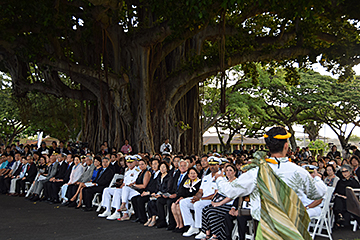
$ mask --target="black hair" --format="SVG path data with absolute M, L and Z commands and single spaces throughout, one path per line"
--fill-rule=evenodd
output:
M 238 169 L 232 164 L 228 164 L 225 168 L 226 171 L 226 168 L 231 167 L 235 172 L 235 177 L 238 173 Z
M 94 160 L 98 160 L 101 164 L 102 161 L 100 156 L 98 155 L 96 156 L 95 156 Z
M 165 165 L 168 173 L 170 169 L 168 163 L 164 161 L 161 161 L 159 165 L 159 170 L 161 165 Z
M 196 163 L 196 165 L 199 164 L 201 165 L 201 161 L 199 160 L 197 160 Z
M 350 165 L 352 161 L 354 158 L 359 164 L 360 162 L 358 156 L 354 155 L 352 157 L 351 155 L 350 161 Z
M 188 156 L 183 159 L 185 160 L 189 159 L 191 164 L 192 162 L 193 164 L 193 158 L 192 158 Z
M 271 129 L 266 133 L 268 136 L 265 140 L 266 144 L 269 149 L 270 153 L 278 153 L 283 151 L 284 146 L 287 141 L 287 139 L 279 139 L 273 138 L 274 136 L 279 135 L 286 135 L 287 133 L 286 129 L 283 127 L 274 127 Z
M 160 168 L 160 163 L 161 163 L 160 159 L 155 158 L 151 158 L 151 160 L 150 161 L 152 165 L 153 161 L 157 161 L 159 165 Z
M 148 163 L 146 159 L 141 158 L 141 159 L 138 160 L 138 162 L 143 161 L 147 166 L 148 164 Z
M 191 167 L 191 169 L 190 167 L 187 171 L 187 174 L 189 174 L 191 170 L 194 170 L 197 174 L 198 177 L 199 175 L 199 171 L 198 173 L 197 169 Z
M 169 164 L 171 159 L 168 157 L 166 157 L 161 160 L 168 162 Z M 156 159 L 159 160 L 160 162 L 160 159 Z
M 331 167 L 334 173 L 334 175 L 336 171 L 334 166 L 330 164 L 328 165 L 327 165 L 325 169 L 329 167 Z
M 238 158 L 235 160 L 235 164 L 237 165 L 244 164 L 244 161 L 242 159 Z

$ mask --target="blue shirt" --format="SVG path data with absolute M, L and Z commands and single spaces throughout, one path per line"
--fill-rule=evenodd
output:
M 94 181 L 97 175 L 98 171 L 102 170 L 102 168 L 96 169 L 96 167 L 93 171 L 93 174 L 91 178 L 91 181 Z
M 4 168 L 7 169 L 11 169 L 11 168 L 13 165 L 15 161 L 11 161 L 13 162 L 8 163 L 6 167 Z
M 1 164 L 0 169 L 4 169 L 8 164 L 8 161 L 7 160 Z

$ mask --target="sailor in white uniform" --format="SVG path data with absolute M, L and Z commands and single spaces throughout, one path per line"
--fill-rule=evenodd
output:
M 123 184 L 119 187 L 109 187 L 104 189 L 103 194 L 102 201 L 101 205 L 107 209 L 103 212 L 104 213 L 98 215 L 98 217 L 106 217 L 106 219 L 111 220 L 115 220 L 121 217 L 119 210 L 121 205 L 122 187 L 128 185 L 136 181 L 138 175 L 141 171 L 140 170 L 136 165 L 137 165 L 137 158 L 133 156 L 127 156 L 126 158 L 126 162 L 128 167 L 127 170 L 124 175 Z M 111 215 L 111 208 L 115 208 L 115 212 Z M 112 200 L 111 202 L 111 198 L 112 196 Z
M 197 194 L 192 198 L 187 198 L 180 200 L 179 205 L 180 203 L 180 208 L 184 223 L 185 226 L 190 226 L 189 230 L 182 235 L 188 237 L 197 234 L 196 239 L 201 239 L 205 237 L 205 234 L 200 231 L 202 220 L 202 212 L 203 208 L 209 205 L 217 189 L 215 178 L 216 173 L 220 173 L 219 168 L 220 161 L 219 158 L 213 156 L 208 158 L 211 173 L 205 176 L 202 180 L 200 188 Z M 194 210 L 195 214 L 195 218 L 194 220 L 190 211 L 190 210 Z

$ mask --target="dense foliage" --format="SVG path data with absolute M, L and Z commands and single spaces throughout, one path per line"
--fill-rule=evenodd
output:
M 128 137 L 135 150 L 157 151 L 163 139 L 170 136 L 176 151 L 199 152 L 202 147 L 198 137 L 202 125 L 193 120 L 199 117 L 197 92 L 198 83 L 228 68 L 241 64 L 243 70 L 255 83 L 258 79 L 255 63 L 266 64 L 268 72 L 273 72 L 275 66 L 285 66 L 285 81 L 296 85 L 300 77 L 292 64 L 297 61 L 301 67 L 307 67 L 320 56 L 320 63 L 331 71 L 342 74 L 340 80 L 349 80 L 352 74 L 350 66 L 359 62 L 359 31 L 357 27 L 360 16 L 358 11 L 360 2 L 353 0 L 326 1 L 322 0 L 299 0 L 295 1 L 281 0 L 176 0 L 149 0 L 57 0 L 19 1 L 3 0 L 0 6 L 1 17 L 0 26 L 0 69 L 11 74 L 14 92 L 17 97 L 25 97 L 28 92 L 35 91 L 83 101 L 85 110 L 83 140 L 89 142 L 91 147 L 98 146 L 101 141 L 108 140 L 110 145 L 119 146 Z M 184 133 L 176 126 L 179 121 L 192 127 Z M 75 88 L 60 79 L 64 75 L 70 79 Z M 184 149 L 190 138 L 194 144 Z M 191 114 L 183 114 L 188 109 L 192 109 Z

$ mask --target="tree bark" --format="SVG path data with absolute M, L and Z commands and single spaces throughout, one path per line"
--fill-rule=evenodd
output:
M 316 140 L 319 135 L 319 131 L 321 127 L 320 123 L 319 125 L 317 124 L 313 121 L 311 122 L 306 125 L 304 125 L 304 130 L 309 136 L 309 140 L 312 141 L 316 141 Z
M 291 136 L 289 140 L 290 142 L 291 147 L 293 151 L 296 149 L 297 145 L 296 143 L 295 132 L 292 127 L 291 125 L 286 126 L 288 127 L 289 131 L 291 134 Z

